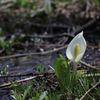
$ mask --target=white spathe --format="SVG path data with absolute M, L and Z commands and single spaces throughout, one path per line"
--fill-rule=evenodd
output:
M 78 63 L 82 58 L 85 52 L 86 48 L 87 45 L 85 40 L 83 36 L 83 30 L 82 32 L 75 36 L 69 44 L 66 51 L 66 54 L 68 58 L 69 59 L 75 63 Z M 80 48 L 80 53 L 76 56 L 78 57 L 74 58 L 75 47 L 77 43 L 78 44 Z
M 46 13 L 46 14 L 50 14 L 52 10 L 51 3 L 51 1 L 49 0 L 45 0 L 44 3 L 44 9 Z

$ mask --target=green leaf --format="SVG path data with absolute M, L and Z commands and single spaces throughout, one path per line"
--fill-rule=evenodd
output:
M 6 75 L 7 71 L 7 69 L 5 68 L 3 68 L 2 73 L 4 75 Z
M 25 100 L 26 97 L 30 92 L 32 88 L 32 86 L 29 86 L 25 91 L 23 95 L 23 100 Z
M 59 56 L 60 59 L 65 59 L 60 53 Z
M 46 96 L 48 92 L 46 91 L 42 92 L 42 94 L 40 96 L 39 100 L 44 100 L 42 99 L 46 98 Z
M 26 87 L 22 85 L 17 85 L 16 82 L 15 80 L 15 82 L 11 82 L 11 86 L 10 87 L 15 90 L 19 90 L 22 91 L 26 90 Z
M 60 55 L 60 58 L 58 59 L 59 58 L 55 59 L 54 63 L 54 67 L 56 75 L 58 79 L 59 85 L 60 83 L 61 90 L 64 90 L 68 88 L 70 84 L 71 80 L 71 77 L 70 68 L 68 64 L 68 61 L 64 58 L 62 58 L 64 57 Z
M 19 94 L 15 91 L 12 91 L 13 96 L 12 94 L 11 96 L 13 99 L 14 100 L 23 100 L 22 95 L 23 94 Z
M 22 85 L 19 85 L 15 87 L 18 91 L 19 90 L 23 91 L 27 88 L 26 87 Z
M 23 35 L 19 35 L 21 36 L 14 38 L 19 41 L 23 41 L 26 37 L 28 35 L 21 34 Z
M 26 87 L 31 86 L 32 86 L 36 83 L 35 82 L 31 82 L 27 84 Z
M 97 5 L 100 5 L 100 0 L 94 0 Z
M 41 72 L 43 71 L 43 63 L 40 63 L 39 68 L 38 66 L 38 71 Z
M 3 48 L 5 48 L 5 43 L 4 38 L 0 38 L 0 46 Z
M 37 97 L 32 97 L 32 100 L 38 100 Z

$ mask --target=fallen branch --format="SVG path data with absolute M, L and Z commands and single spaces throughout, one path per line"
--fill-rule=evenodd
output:
M 93 89 L 100 84 L 100 82 L 99 82 L 96 84 L 87 91 L 79 100 L 83 100 L 86 95 Z
M 86 94 L 86 89 L 83 84 L 81 80 L 79 78 L 79 82 L 83 89 Z M 87 95 L 92 99 L 93 99 L 88 93 Z
M 75 36 L 67 33 L 63 33 L 63 34 L 50 35 L 39 35 L 35 36 L 33 35 L 27 36 L 28 38 L 32 37 L 35 38 L 35 37 L 47 39 L 58 37 L 62 37 L 65 36 L 73 38 Z
M 67 25 L 56 25 L 53 24 L 49 25 L 49 28 L 50 27 L 55 28 L 57 28 L 60 29 L 58 28 L 63 29 L 61 28 L 65 29 L 69 28 L 69 26 Z M 47 28 L 48 26 L 43 24 L 31 23 L 32 26 L 40 28 Z
M 100 77 L 100 73 L 95 73 L 97 74 L 86 74 L 81 77 L 92 77 L 93 76 Z
M 71 34 L 75 35 L 80 32 L 94 24 L 97 20 L 96 18 L 92 20 L 87 23 L 75 31 L 71 33 Z
M 87 62 L 80 61 L 80 63 L 86 66 L 91 68 L 100 70 L 100 68 L 96 68 L 96 67 L 86 63 Z
M 42 75 L 37 75 L 39 76 L 35 76 L 28 78 L 27 78 L 20 80 L 16 81 L 16 83 L 24 82 L 30 80 L 40 77 L 44 76 Z M 0 85 L 0 88 L 5 87 L 11 85 L 11 83 L 5 83 L 7 84 Z
M 10 58 L 15 57 L 19 57 L 31 55 L 44 55 L 49 53 L 58 51 L 63 49 L 67 47 L 67 45 L 64 46 L 59 48 L 57 48 L 53 50 L 42 52 L 30 53 L 20 54 L 7 56 L 0 57 L 0 59 Z
M 4 6 L 1 7 L 0 10 L 1 11 L 6 9 L 14 5 L 12 4 L 14 3 L 9 3 L 11 4 L 8 4 Z
M 44 74 L 46 75 L 50 74 L 54 74 L 54 71 L 52 70 L 44 72 L 40 72 L 28 73 L 18 74 L 6 75 L 0 76 L 0 78 L 11 77 L 16 77 L 23 76 L 36 75 L 44 75 Z
M 78 29 L 73 32 L 69 33 L 71 34 L 66 33 L 54 35 L 39 35 L 36 37 L 43 38 L 50 38 L 61 37 L 65 36 L 72 37 L 72 38 L 78 33 L 82 31 L 87 28 L 93 24 L 98 20 L 96 19 L 94 19 L 90 21 L 89 22 L 82 26 Z M 34 24 L 39 27 L 40 26 L 42 25 L 39 24 Z M 62 28 L 62 26 L 55 26 L 58 27 Z M 68 28 L 65 26 L 63 26 L 63 28 Z M 53 24 L 51 27 L 55 27 Z M 48 27 L 46 26 L 48 25 L 44 26 L 44 27 Z M 32 37 L 34 37 L 33 35 Z M 43 25 L 42 26 L 43 28 Z

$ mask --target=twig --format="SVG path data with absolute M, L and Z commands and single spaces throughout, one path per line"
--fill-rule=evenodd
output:
M 80 32 L 87 28 L 93 24 L 98 20 L 96 19 L 94 19 L 90 21 L 75 31 L 71 33 L 71 34 L 75 35 Z
M 63 34 L 51 35 L 39 35 L 36 37 L 41 38 L 46 38 L 46 39 L 58 37 L 64 37 L 62 36 L 72 37 L 73 38 L 75 36 L 67 33 L 63 33 Z M 33 35 L 29 35 L 31 36 L 26 36 L 30 38 L 31 37 L 35 38 L 35 36 Z
M 28 73 L 18 74 L 6 75 L 0 76 L 0 78 L 11 77 L 26 76 L 33 75 L 41 75 L 39 74 L 44 75 L 45 74 L 46 75 L 50 74 L 54 74 L 54 71 L 52 70 L 45 72 L 40 72 Z
M 97 74 L 86 74 L 81 77 L 92 77 L 93 76 L 100 77 L 100 73 L 95 73 Z
M 91 68 L 100 70 L 100 68 L 96 68 L 96 67 L 86 63 L 87 62 L 80 61 L 80 63 L 86 66 Z
M 86 95 L 93 89 L 98 85 L 100 84 L 100 82 L 99 82 L 96 84 L 87 91 L 79 100 L 83 100 Z
M 0 10 L 1 11 L 10 7 L 14 4 L 13 3 L 9 3 L 11 4 L 8 4 L 4 6 L 1 7 Z
M 15 0 L 0 0 L 0 3 L 3 4 L 10 3 L 14 1 Z
M 94 48 L 99 49 L 100 47 L 98 46 L 88 46 L 88 48 Z
M 37 75 L 39 76 L 35 76 L 28 78 L 27 78 L 20 80 L 16 81 L 16 83 L 24 82 L 30 80 L 40 77 L 44 76 L 42 75 Z M 7 84 L 0 85 L 0 88 L 5 87 L 11 85 L 11 83 L 5 83 Z
M 73 35 L 77 35 L 76 34 L 82 31 L 93 24 L 98 20 L 96 18 L 92 20 L 87 23 L 75 31 L 70 33 Z M 59 28 L 57 29 L 62 28 L 67 29 L 69 27 L 66 25 L 51 25 L 51 27 L 55 28 Z M 33 26 L 40 27 L 44 28 L 48 26 L 49 25 L 36 24 L 34 24 L 32 23 Z
M 65 46 L 61 44 L 55 44 L 43 43 L 35 43 L 34 45 L 37 46 L 47 46 L 45 47 L 50 46 L 48 47 L 53 46 L 58 47 Z M 32 43 L 31 46 L 33 46 L 33 45 Z
M 81 80 L 79 79 L 80 84 L 82 87 L 85 93 L 86 93 L 86 90 Z M 88 93 L 87 95 L 92 99 L 93 99 Z
M 60 28 L 66 29 L 70 26 L 66 25 L 56 25 L 52 24 L 52 26 L 50 23 L 49 27 L 56 28 L 60 29 L 58 28 L 62 29 Z M 46 28 L 49 26 L 47 25 L 34 23 L 31 23 L 31 25 L 35 27 Z
M 0 57 L 0 59 L 2 59 L 14 57 L 18 57 L 30 55 L 44 55 L 49 53 L 58 51 L 63 49 L 67 47 L 67 45 L 64 46 L 59 48 L 57 48 L 53 50 L 42 52 L 30 53 L 20 54 L 7 56 Z

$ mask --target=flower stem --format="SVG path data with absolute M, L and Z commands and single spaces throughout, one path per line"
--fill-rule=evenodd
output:
M 77 69 L 77 63 L 74 62 L 74 66 L 72 76 L 72 81 L 75 81 L 76 77 Z

